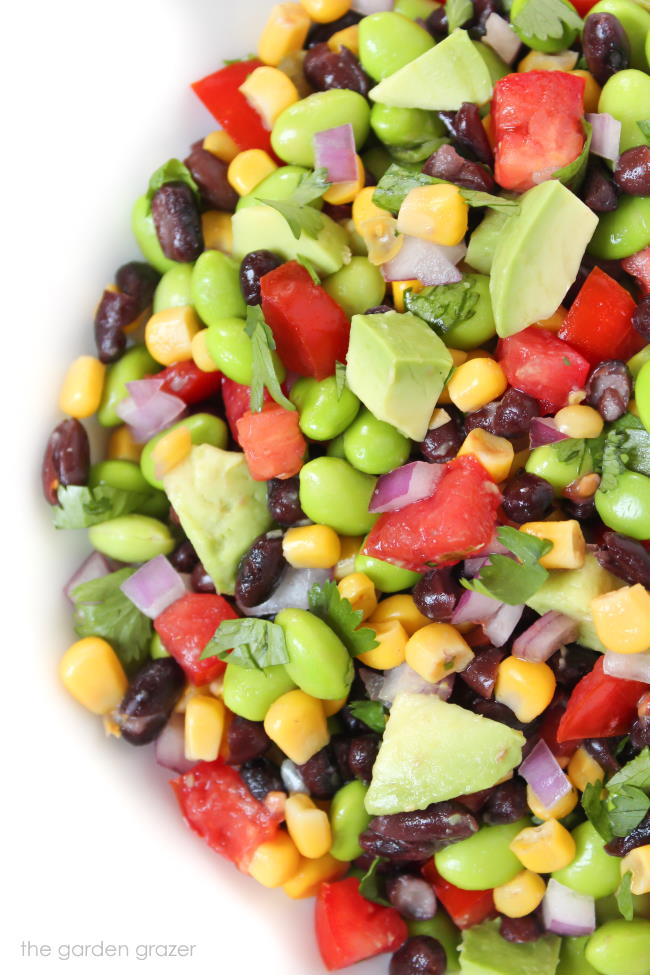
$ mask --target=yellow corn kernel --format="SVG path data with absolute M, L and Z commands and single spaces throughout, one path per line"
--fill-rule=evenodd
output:
M 538 560 L 545 569 L 575 569 L 580 568 L 584 565 L 586 552 L 586 542 L 578 521 L 572 519 L 568 520 L 541 522 L 531 522 L 520 525 L 521 531 L 541 539 L 545 539 L 552 542 L 552 548 Z
M 332 700 L 323 700 L 322 703 L 324 713 L 326 717 L 330 717 L 340 712 L 347 702 L 348 698 L 347 696 L 343 698 Z
M 93 356 L 80 356 L 71 363 L 64 378 L 59 399 L 59 408 L 70 416 L 80 419 L 88 417 L 96 412 L 100 403 L 103 390 L 105 371 L 106 366 Z
M 462 197 L 457 186 L 449 183 L 438 184 L 416 187 L 409 191 L 400 208 L 397 220 L 397 228 L 399 232 L 445 246 L 454 246 L 461 242 L 467 231 L 468 223 L 468 205 Z
M 637 405 L 636 400 L 632 399 L 628 405 L 628 412 L 635 416 L 639 419 L 639 414 Z
M 625 586 L 619 589 L 594 598 L 591 602 L 591 610 L 596 633 L 607 650 L 619 653 L 630 654 L 642 652 L 650 648 L 650 593 L 639 583 L 632 586 Z
M 134 440 L 128 426 L 122 425 L 113 430 L 109 438 L 107 449 L 107 459 L 116 459 L 127 460 L 139 463 L 144 445 L 137 444 Z
M 404 297 L 407 290 L 411 290 L 415 292 L 420 292 L 424 286 L 416 279 L 409 279 L 401 281 L 393 281 L 391 284 L 393 301 L 396 311 L 401 312 L 405 312 L 405 306 Z
M 374 219 L 390 217 L 391 215 L 388 211 L 376 205 L 373 200 L 373 195 L 377 188 L 376 186 L 366 186 L 357 195 L 352 205 L 352 220 L 356 231 L 363 237 L 362 228 L 365 223 Z
M 488 113 L 482 120 L 482 124 L 487 136 L 490 145 L 494 150 L 495 144 L 494 133 L 493 133 L 491 113 Z
M 515 453 L 512 462 L 510 472 L 510 476 L 513 476 L 523 468 L 524 468 L 532 452 L 530 448 L 526 448 Z
M 158 362 L 165 366 L 192 359 L 192 339 L 202 327 L 201 323 L 192 306 L 182 306 L 169 308 L 156 313 L 148 320 L 145 330 L 145 344 L 151 356 Z
M 577 750 L 571 758 L 567 770 L 567 775 L 573 786 L 581 792 L 584 791 L 588 784 L 593 784 L 599 781 L 604 782 L 605 776 L 604 771 L 597 761 L 581 746 Z
M 359 655 L 357 659 L 366 666 L 380 670 L 387 670 L 392 669 L 404 663 L 406 646 L 409 638 L 404 626 L 397 620 L 393 619 L 385 622 L 371 624 L 378 646 Z
M 448 391 L 452 401 L 462 412 L 470 412 L 478 409 L 501 396 L 507 388 L 507 380 L 504 372 L 499 363 L 490 358 L 476 358 L 468 360 L 456 368 L 448 383 Z
M 197 367 L 205 372 L 211 372 L 218 371 L 218 367 L 210 355 L 207 346 L 207 341 L 208 329 L 202 329 L 196 333 L 192 339 L 191 344 L 192 359 Z
M 552 700 L 555 691 L 556 681 L 553 671 L 547 664 L 522 660 L 511 656 L 505 658 L 499 666 L 495 690 L 495 699 L 511 708 L 519 721 L 523 723 L 529 723 L 546 709 Z
M 286 56 L 303 48 L 310 25 L 310 18 L 303 6 L 299 3 L 287 3 L 279 3 L 272 8 L 259 40 L 258 51 L 260 59 L 267 64 L 277 66 Z
M 579 57 L 578 52 L 567 50 L 553 54 L 549 54 L 536 51 L 530 51 L 519 63 L 517 67 L 517 72 L 538 71 L 559 71 L 570 72 L 574 69 Z
M 451 419 L 450 415 L 445 409 L 437 408 L 433 411 L 429 425 L 429 430 L 434 430 L 448 423 Z
M 228 166 L 227 177 L 229 183 L 240 196 L 248 195 L 260 182 L 278 168 L 269 155 L 263 149 L 248 149 L 240 153 Z
M 324 201 L 332 205 L 340 205 L 352 203 L 360 191 L 364 188 L 365 176 L 365 171 L 363 163 L 359 155 L 357 153 L 356 160 L 357 174 L 355 179 L 350 181 L 345 181 L 332 183 L 323 197 Z
M 351 0 L 301 0 L 302 6 L 304 7 L 311 19 L 318 23 L 329 23 L 338 19 L 348 12 L 351 6 Z
M 230 163 L 240 151 L 240 147 L 236 143 L 225 130 L 220 129 L 210 133 L 204 138 L 202 146 L 205 150 L 210 152 L 225 163 Z
M 300 867 L 300 855 L 294 843 L 289 834 L 280 830 L 273 839 L 258 846 L 254 853 L 248 866 L 248 872 L 257 882 L 266 887 L 271 888 L 282 886 L 294 876 Z
M 282 71 L 275 67 L 269 66 L 261 66 L 252 71 L 238 90 L 244 95 L 248 102 L 260 115 L 266 128 L 270 130 L 278 117 L 285 109 L 299 100 L 299 93 L 293 81 Z
M 505 438 L 496 436 L 481 428 L 474 428 L 467 436 L 456 456 L 472 455 L 478 460 L 496 482 L 500 482 L 506 479 L 510 472 L 514 457 L 514 449 L 512 443 Z
M 329 742 L 329 734 L 322 702 L 300 690 L 293 690 L 283 695 L 272 704 L 267 713 L 264 722 L 265 731 L 269 737 L 287 756 L 290 760 L 299 765 L 304 763 Z
M 187 708 L 189 702 L 195 695 L 206 695 L 206 688 L 197 686 L 192 684 L 187 684 L 184 689 L 182 694 L 174 708 L 175 712 L 184 714 Z
M 406 663 L 424 679 L 435 684 L 450 674 L 463 671 L 474 658 L 474 653 L 455 627 L 450 624 L 433 622 L 420 629 L 408 640 L 405 650 Z
M 190 761 L 214 761 L 218 757 L 224 732 L 225 708 L 223 700 L 203 694 L 199 694 L 192 697 L 187 703 L 185 713 L 185 757 Z
M 528 805 L 533 815 L 542 820 L 556 819 L 559 820 L 570 814 L 576 806 L 578 801 L 578 794 L 574 787 L 552 807 L 548 808 L 544 806 L 539 798 L 528 784 L 527 791 L 527 799 Z
M 332 844 L 332 836 L 330 824 L 327 813 L 317 808 L 312 800 L 306 795 L 297 794 L 289 797 L 285 805 L 285 816 L 287 829 L 301 856 L 310 859 L 319 859 L 328 853 Z
M 558 429 L 568 437 L 575 439 L 599 437 L 604 425 L 603 419 L 599 412 L 592 407 L 585 405 L 570 405 L 559 410 L 555 416 L 555 421 Z
M 399 253 L 404 241 L 403 235 L 397 234 L 397 222 L 391 215 L 384 217 L 367 220 L 362 225 L 360 234 L 367 249 L 369 262 L 378 266 L 389 261 Z
M 456 368 L 464 363 L 468 360 L 469 356 L 468 351 L 448 347 L 448 351 L 451 355 L 454 368 Z
M 354 610 L 359 610 L 363 612 L 362 620 L 368 619 L 376 609 L 378 604 L 374 583 L 364 572 L 353 572 L 338 582 L 338 589 L 341 596 L 349 600 Z
M 650 893 L 650 845 L 646 845 L 636 848 L 621 860 L 621 877 L 624 877 L 627 872 L 631 872 L 632 876 L 631 883 L 631 892 L 635 895 L 641 895 Z
M 576 844 L 570 832 L 555 819 L 549 819 L 540 826 L 523 829 L 510 844 L 510 848 L 526 869 L 535 873 L 550 873 L 568 866 L 574 860 L 576 853 Z
M 192 445 L 190 430 L 184 426 L 178 426 L 165 434 L 153 447 L 151 458 L 156 478 L 160 481 L 171 470 L 180 463 L 189 455 Z
M 396 620 L 401 623 L 409 636 L 421 628 L 428 625 L 431 621 L 419 611 L 411 595 L 403 594 L 389 596 L 378 603 L 377 608 L 370 618 L 369 623 L 373 628 L 376 623 L 382 623 L 392 620 Z
M 543 899 L 546 891 L 545 881 L 539 875 L 528 870 L 523 870 L 507 883 L 493 889 L 494 903 L 497 911 L 511 918 L 521 918 L 531 913 L 539 906 Z
M 329 39 L 327 43 L 332 51 L 339 52 L 343 46 L 345 47 L 358 57 L 359 51 L 359 29 L 357 24 L 351 26 L 335 32 Z
M 591 73 L 589 71 L 581 69 L 573 69 L 569 73 L 578 77 L 582 77 L 585 81 L 584 101 L 583 99 L 585 113 L 597 113 L 600 96 L 602 90 Z
M 201 216 L 201 222 L 205 248 L 211 250 L 217 250 L 231 254 L 233 245 L 232 217 L 229 213 L 213 210 L 207 210 Z
M 315 860 L 303 858 L 296 874 L 283 885 L 283 890 L 287 896 L 293 899 L 302 899 L 311 897 L 316 895 L 321 884 L 325 882 L 331 882 L 345 875 L 349 867 L 348 863 L 337 860 L 327 853 L 325 856 Z
M 325 525 L 316 524 L 305 526 L 289 528 L 283 538 L 282 547 L 284 557 L 294 568 L 331 568 L 338 562 L 341 552 L 340 540 L 334 529 Z
M 64 654 L 59 664 L 59 674 L 64 685 L 70 694 L 85 708 L 97 715 L 104 715 L 118 707 L 127 689 L 128 682 L 121 663 L 110 644 L 100 637 L 86 637 L 72 644 Z
M 339 559 L 334 567 L 334 577 L 337 582 L 346 576 L 354 572 L 356 557 L 359 553 L 364 540 L 363 537 L 351 536 L 340 536 L 341 553 Z

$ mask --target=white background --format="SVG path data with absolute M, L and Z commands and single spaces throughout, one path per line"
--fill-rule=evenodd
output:
M 2 260 L 1 331 L 0 517 L 2 548 L 1 704 L 3 756 L 0 784 L 3 901 L 0 916 L 0 960 L 6 973 L 94 972 L 318 974 L 323 971 L 312 936 L 312 902 L 290 902 L 282 893 L 263 890 L 214 854 L 183 825 L 162 771 L 154 765 L 150 749 L 138 750 L 104 736 L 99 722 L 67 698 L 57 682 L 57 662 L 72 637 L 61 587 L 85 552 L 85 537 L 55 536 L 38 488 L 40 460 L 48 433 L 60 418 L 55 405 L 65 365 L 80 352 L 92 352 L 93 307 L 119 264 L 138 255 L 129 230 L 129 210 L 153 170 L 170 155 L 184 156 L 190 143 L 215 126 L 187 85 L 220 66 L 222 59 L 254 51 L 262 19 L 272 0 L 31 0 L 13 0 L 3 15 L 0 216 Z M 127 944 L 131 959 L 58 960 L 58 945 L 101 943 Z M 192 960 L 135 960 L 137 944 L 196 944 Z M 53 958 L 20 958 L 22 941 L 52 945 Z M 356 968 L 358 975 L 386 972 L 386 958 Z

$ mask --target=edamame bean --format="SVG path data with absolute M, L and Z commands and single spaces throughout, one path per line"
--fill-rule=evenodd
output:
M 88 532 L 91 543 L 96 550 L 110 558 L 127 563 L 140 563 L 171 552 L 176 543 L 168 527 L 159 520 L 141 514 L 129 514 L 100 523 L 89 528 Z
M 580 476 L 591 471 L 593 467 L 590 453 L 587 449 L 583 454 L 581 450 L 576 450 L 576 456 L 566 462 L 558 458 L 558 446 L 552 444 L 535 448 L 531 453 L 525 466 L 526 471 L 543 478 L 551 484 L 559 497 L 566 487 Z M 565 445 L 569 442 L 565 440 L 560 443 Z M 576 440 L 576 447 L 581 446 Z M 562 449 L 567 450 L 566 446 Z
M 379 140 L 387 146 L 405 146 L 421 143 L 434 138 L 444 137 L 447 133 L 444 125 L 437 116 L 430 112 L 421 109 L 392 107 L 381 103 L 375 103 L 371 109 L 370 118 L 370 124 L 371 128 Z
M 131 228 L 137 243 L 145 259 L 157 270 L 163 274 L 178 264 L 178 262 L 171 260 L 165 256 L 158 240 L 152 215 L 150 203 L 145 194 L 137 199 L 133 207 L 131 217 Z
M 645 349 L 641 350 L 634 359 L 638 359 L 642 356 L 647 356 L 648 363 L 643 362 L 640 367 L 636 376 L 634 392 L 636 404 L 641 421 L 648 431 L 650 431 L 650 344 Z
M 303 176 L 309 172 L 305 167 L 288 165 L 280 167 L 272 172 L 256 186 L 252 192 L 240 198 L 236 207 L 236 211 L 252 205 L 257 205 L 260 199 L 282 200 L 290 198 L 301 181 Z M 322 199 L 314 200 L 311 205 L 321 209 L 323 204 Z
M 369 107 L 366 99 L 355 91 L 344 89 L 333 89 L 321 92 L 317 92 L 291 105 L 280 114 L 273 127 L 271 139 L 272 147 L 279 157 L 289 163 L 313 168 L 314 160 L 313 135 L 318 132 L 348 123 L 352 123 L 357 149 L 361 147 L 367 138 L 369 127 Z
M 428 920 L 407 922 L 409 934 L 411 936 L 423 935 L 432 937 L 439 941 L 445 951 L 447 958 L 447 965 L 446 974 L 460 972 L 458 949 L 461 939 L 460 932 L 450 919 L 439 907 L 436 916 Z
M 597 924 L 601 925 L 611 920 L 615 920 L 620 918 L 620 912 L 618 905 L 616 896 L 614 895 L 596 900 L 596 916 Z M 632 895 L 632 899 L 633 913 L 635 917 L 642 917 L 650 920 L 650 894 L 643 895 Z
M 639 540 L 650 539 L 650 477 L 631 471 L 625 471 L 618 475 L 616 486 L 606 491 L 598 489 L 595 495 L 596 510 L 607 527 Z
M 259 670 L 240 667 L 229 662 L 224 673 L 223 695 L 224 703 L 231 712 L 252 721 L 263 721 L 268 710 L 275 700 L 296 687 L 283 665 L 270 666 Z
M 144 345 L 137 345 L 130 349 L 116 362 L 107 368 L 101 402 L 97 415 L 100 425 L 107 427 L 119 425 L 123 422 L 116 412 L 116 407 L 129 395 L 125 385 L 132 381 L 138 380 L 149 374 L 154 374 L 160 371 L 161 367 L 152 357 Z
M 150 655 L 152 659 L 159 659 L 170 656 L 169 652 L 166 650 L 158 633 L 154 632 L 154 633 L 150 642 Z
M 362 554 L 363 547 L 356 557 L 354 568 L 355 572 L 363 573 L 369 577 L 377 589 L 384 593 L 393 593 L 412 588 L 422 577 L 420 573 L 413 572 L 375 558 Z
M 377 515 L 369 513 L 368 507 L 377 479 L 358 471 L 344 460 L 336 457 L 320 457 L 305 464 L 300 470 L 300 504 L 306 516 L 316 523 L 328 525 L 340 534 L 356 536 L 367 534 L 377 519 Z
M 345 432 L 343 443 L 346 458 L 356 469 L 368 474 L 382 474 L 391 471 L 405 463 L 410 453 L 410 441 L 394 427 L 385 421 L 379 420 L 367 409 L 363 408 Z
M 369 308 L 381 304 L 385 294 L 386 284 L 378 267 L 374 265 L 364 256 L 355 256 L 338 271 L 326 278 L 323 282 L 323 288 L 343 309 L 348 319 L 357 314 L 362 314 Z
M 619 920 L 609 921 L 597 930 L 589 939 L 585 953 L 586 960 L 602 975 L 650 975 L 650 920 L 635 919 L 631 921 Z
M 576 846 L 576 855 L 572 863 L 551 875 L 560 883 L 579 893 L 599 898 L 605 897 L 615 892 L 620 883 L 620 859 L 608 855 L 604 849 L 604 841 L 589 821 L 579 825 L 572 833 Z
M 454 325 L 444 334 L 443 339 L 448 347 L 464 350 L 473 350 L 493 338 L 496 334 L 496 330 L 489 288 L 489 277 L 483 274 L 473 273 L 463 275 L 463 281 L 469 282 L 472 293 L 478 296 L 470 317 Z
M 597 228 L 588 247 L 588 252 L 597 258 L 617 260 L 627 257 L 643 249 L 650 244 L 650 197 L 621 196 L 617 209 L 600 215 Z
M 328 445 L 326 453 L 328 457 L 333 457 L 343 459 L 345 459 L 345 455 L 343 445 L 343 434 L 341 434 L 333 439 L 332 439 Z
M 369 172 L 377 183 L 394 161 L 385 148 L 381 146 L 376 146 L 364 153 L 362 157 L 365 169 Z
M 192 302 L 199 316 L 208 326 L 225 318 L 246 318 L 246 305 L 240 288 L 239 275 L 239 265 L 234 259 L 219 251 L 210 250 L 204 252 L 195 263 L 192 274 L 191 282 Z
M 555 975 L 598 975 L 595 968 L 586 961 L 585 952 L 589 940 L 589 936 L 582 937 L 563 937 L 559 965 Z
M 284 609 L 276 616 L 275 621 L 283 630 L 290 661 L 285 666 L 287 674 L 305 693 L 323 700 L 337 700 L 347 696 L 354 674 L 352 659 L 345 646 L 332 630 L 320 618 L 305 610 L 295 609 Z
M 354 393 L 346 387 L 342 390 L 340 398 L 337 394 L 335 377 L 328 377 L 320 382 L 312 378 L 303 377 L 295 383 L 290 394 L 290 398 L 300 412 L 299 426 L 303 433 L 311 439 L 320 441 L 333 439 L 343 432 L 354 419 L 360 409 L 360 402 Z
M 93 465 L 90 470 L 88 483 L 91 488 L 101 485 L 105 485 L 124 491 L 137 493 L 142 495 L 142 499 L 138 507 L 134 509 L 137 513 L 149 515 L 153 517 L 166 517 L 169 510 L 169 502 L 164 492 L 154 490 L 143 476 L 139 464 L 126 460 L 107 460 Z
M 435 854 L 435 866 L 443 878 L 456 886 L 466 890 L 481 890 L 490 889 L 509 882 L 522 870 L 521 862 L 508 847 L 520 831 L 530 825 L 528 820 L 523 819 L 511 824 L 482 827 L 473 835 L 449 846 Z
M 364 69 L 376 82 L 387 77 L 434 46 L 433 38 L 424 28 L 400 14 L 392 12 L 379 12 L 363 18 L 359 25 L 359 58 Z
M 156 288 L 153 301 L 153 312 L 156 313 L 171 307 L 186 307 L 192 303 L 191 288 L 191 281 L 193 264 L 176 264 L 163 275 Z
M 207 443 L 225 450 L 228 442 L 228 429 L 223 420 L 210 414 L 204 413 L 197 413 L 182 420 L 151 438 L 144 447 L 140 460 L 141 470 L 145 478 L 152 487 L 162 490 L 164 485 L 156 476 L 152 456 L 153 449 L 160 439 L 172 430 L 180 426 L 187 427 L 190 432 L 192 444 L 197 445 Z
M 241 384 L 250 386 L 252 382 L 252 341 L 245 331 L 246 323 L 242 318 L 227 317 L 214 321 L 208 328 L 206 338 L 207 349 L 210 357 L 227 378 Z
M 441 6 L 433 0 L 396 0 L 392 10 L 412 20 L 426 20 L 429 15 Z
M 363 851 L 359 843 L 359 836 L 367 827 L 372 817 L 366 812 L 364 801 L 368 788 L 365 783 L 355 780 L 344 785 L 334 796 L 331 803 L 329 814 L 333 840 L 330 853 L 334 858 L 346 862 L 353 860 L 362 855 Z
M 548 37 L 543 40 L 538 37 L 525 34 L 515 27 L 516 32 L 526 46 L 534 50 L 546 53 L 555 53 L 567 50 L 571 45 L 577 36 L 578 32 L 576 28 L 565 25 L 561 37 Z M 528 0 L 514 0 L 510 15 L 512 22 L 519 15 Z M 566 0 L 562 1 L 573 11 L 574 7 Z
M 633 378 L 636 379 L 642 368 L 650 359 L 650 343 L 631 358 L 626 363 L 629 370 Z M 647 378 L 648 380 L 648 416 L 650 422 L 650 371 Z M 643 423 L 648 428 L 644 420 Z M 639 406 L 637 399 L 637 407 Z M 639 410 L 640 416 L 641 411 Z
M 637 3 L 632 0 L 602 0 L 589 10 L 589 14 L 608 13 L 617 18 L 626 34 L 630 43 L 630 64 L 632 68 L 647 72 L 648 66 L 645 50 L 646 35 L 650 29 L 650 14 Z
M 616 73 L 604 85 L 599 100 L 598 113 L 607 112 L 622 123 L 620 150 L 621 154 L 628 149 L 644 143 L 644 138 L 637 124 L 638 121 L 650 118 L 650 77 L 644 72 L 631 68 Z

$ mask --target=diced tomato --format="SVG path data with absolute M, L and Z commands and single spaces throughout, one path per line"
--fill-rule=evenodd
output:
M 191 87 L 210 112 L 242 150 L 257 148 L 264 150 L 274 158 L 270 138 L 271 132 L 264 126 L 261 116 L 251 106 L 239 89 L 250 73 L 263 64 L 258 58 L 248 60 L 228 65 L 196 82 Z
M 599 0 L 571 0 L 572 4 L 575 8 L 580 16 L 584 18 L 598 1 Z
M 357 878 L 350 877 L 343 880 L 321 885 L 316 899 L 315 912 L 316 937 L 322 958 L 328 970 L 338 970 L 386 952 L 395 952 L 409 936 L 406 924 L 394 908 L 381 906 L 364 898 L 359 892 L 359 882 Z
M 433 496 L 408 505 L 401 509 L 381 515 L 369 534 L 364 549 L 365 554 L 414 571 L 426 572 L 431 565 L 439 566 L 452 565 L 483 547 L 492 535 L 496 522 L 496 513 L 501 500 L 500 492 L 483 467 L 474 457 L 469 455 L 458 458 L 447 465 L 447 470 Z
M 539 730 L 539 736 L 547 745 L 553 754 L 557 757 L 568 757 L 573 755 L 580 743 L 579 741 L 569 740 L 562 742 L 557 741 L 558 730 L 566 708 L 566 701 L 551 705 L 544 714 L 541 726 Z
M 237 421 L 250 409 L 250 402 L 251 388 L 246 385 L 239 384 L 223 375 L 221 383 L 221 389 L 227 421 L 233 438 L 239 444 L 237 436 Z M 272 403 L 273 400 L 265 387 L 264 392 L 264 403 Z
M 594 366 L 606 359 L 626 360 L 645 345 L 645 341 L 632 325 L 632 317 L 636 304 L 629 292 L 599 268 L 595 267 L 588 276 L 574 301 L 558 334 L 559 338 L 568 342 Z
M 181 666 L 190 682 L 197 686 L 208 684 L 224 671 L 225 663 L 216 657 L 211 657 L 205 660 L 200 659 L 202 652 L 222 621 L 238 618 L 237 614 L 223 597 L 215 594 L 188 593 L 173 603 L 154 620 L 154 627 L 165 647 Z
M 441 877 L 436 869 L 434 860 L 432 859 L 423 864 L 422 873 L 425 878 L 433 887 L 436 895 L 455 924 L 461 929 L 466 929 L 496 915 L 492 890 L 486 890 L 468 891 L 458 888 Z
M 516 334 L 500 340 L 497 352 L 498 358 L 510 385 L 537 399 L 544 413 L 553 413 L 567 404 L 569 394 L 574 390 L 583 388 L 590 370 L 590 364 L 578 351 L 549 331 L 532 326 Z
M 491 114 L 495 145 L 495 178 L 503 188 L 522 192 L 548 179 L 558 170 L 576 159 L 582 151 L 585 139 L 582 123 L 585 82 L 583 78 L 560 71 L 530 71 L 509 74 L 497 82 L 494 89 Z
M 204 372 L 192 361 L 182 361 L 166 368 L 157 374 L 155 378 L 163 380 L 162 390 L 181 399 L 188 405 L 194 405 L 215 395 L 219 392 L 221 385 L 221 373 L 217 371 L 211 372 Z
M 170 783 L 173 789 L 184 817 L 192 829 L 207 842 L 212 849 L 234 863 L 242 870 L 246 870 L 255 851 L 259 845 L 273 839 L 276 834 L 281 814 L 270 810 L 261 802 L 253 797 L 237 771 L 220 760 L 212 762 L 202 762 Z
M 647 684 L 631 680 L 624 680 L 606 675 L 603 670 L 603 660 L 601 656 L 591 672 L 581 679 L 574 689 L 558 728 L 557 739 L 560 743 L 571 740 L 591 738 L 608 738 L 628 733 L 636 717 L 638 701 L 648 689 Z
M 274 478 L 286 479 L 298 473 L 303 464 L 307 448 L 307 444 L 299 428 L 299 415 L 297 411 L 287 410 L 275 402 L 264 407 L 261 412 L 254 413 L 247 411 L 237 422 L 237 437 L 246 457 L 246 461 L 251 475 L 255 480 L 264 481 Z
M 621 263 L 622 268 L 629 274 L 636 277 L 644 293 L 650 293 L 650 245 L 644 249 L 622 260 Z
M 349 338 L 350 324 L 343 310 L 321 286 L 315 284 L 306 268 L 291 260 L 261 277 L 262 310 L 266 321 L 273 331 L 278 353 L 286 368 L 302 375 L 321 380 L 334 374 L 336 361 L 345 362 Z

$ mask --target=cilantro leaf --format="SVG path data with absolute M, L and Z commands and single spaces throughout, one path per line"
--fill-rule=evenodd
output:
M 358 628 L 364 616 L 362 610 L 354 610 L 350 601 L 341 596 L 335 583 L 327 580 L 327 582 L 313 585 L 308 593 L 310 611 L 322 619 L 336 634 L 346 647 L 352 656 L 357 656 L 378 646 L 373 629 L 366 627 Z
M 614 837 L 625 837 L 642 822 L 650 808 L 650 798 L 639 787 L 627 785 L 622 787 L 611 796 L 608 806 L 609 819 Z
M 150 619 L 144 615 L 119 588 L 136 570 L 128 567 L 81 584 L 73 589 L 71 595 L 74 605 L 74 624 L 77 635 L 81 637 L 100 636 L 109 642 L 125 667 L 132 670 L 146 659 L 152 634 L 152 625 Z
M 609 432 L 615 432 L 623 435 L 623 439 L 620 443 L 621 450 L 625 452 L 627 458 L 626 463 L 629 468 L 640 473 L 650 475 L 650 434 L 639 419 L 627 412 L 618 420 L 613 423 Z
M 644 820 L 650 809 L 650 748 L 645 748 L 639 755 L 616 773 L 607 783 L 607 796 L 602 796 L 603 782 L 588 785 L 583 794 L 582 803 L 585 813 L 596 829 L 605 840 L 609 841 L 614 837 L 625 837 Z
M 632 786 L 650 794 L 650 747 L 646 747 L 638 755 L 615 774 L 607 783 L 608 791 L 620 791 L 623 787 Z
M 475 591 L 511 605 L 519 605 L 526 602 L 541 586 L 548 577 L 548 571 L 539 564 L 539 559 L 552 548 L 552 543 L 509 527 L 501 527 L 497 534 L 498 540 L 516 556 L 516 561 L 505 555 L 493 554 L 489 556 L 489 561 L 481 570 L 477 578 L 470 580 L 461 579 L 461 584 L 467 589 Z
M 383 906 L 390 906 L 390 902 L 380 894 L 381 884 L 380 878 L 376 875 L 380 864 L 385 861 L 380 857 L 376 857 L 367 871 L 360 880 L 359 889 L 359 893 L 368 900 Z
M 328 172 L 325 167 L 321 167 L 311 172 L 304 175 L 290 197 L 291 201 L 299 205 L 307 205 L 322 197 L 331 185 L 328 176 Z
M 460 27 L 473 17 L 474 9 L 472 3 L 468 0 L 447 0 L 446 9 L 445 7 L 448 24 L 448 33 L 450 34 L 456 29 Z
M 169 182 L 183 182 L 190 188 L 197 199 L 199 196 L 199 189 L 188 168 L 178 159 L 172 158 L 156 170 L 151 177 L 149 183 L 146 195 L 150 206 L 154 195 L 163 185 Z
M 288 410 L 295 410 L 295 406 L 287 399 L 282 391 L 271 352 L 275 350 L 276 346 L 272 331 L 264 320 L 263 314 L 259 305 L 247 306 L 247 323 L 245 329 L 247 335 L 251 338 L 252 348 L 252 378 L 250 400 L 250 412 L 259 412 L 263 409 L 264 389 L 266 387 L 274 401 Z
M 575 9 L 559 0 L 528 0 L 512 20 L 512 26 L 521 37 L 536 38 L 542 41 L 552 38 L 561 38 L 566 27 L 581 29 L 582 21 Z
M 221 660 L 233 663 L 246 669 L 260 669 L 271 666 L 288 663 L 289 659 L 283 629 L 278 625 L 266 620 L 249 617 L 249 618 L 223 621 L 218 627 L 203 651 L 200 660 L 215 656 Z
M 459 191 L 462 197 L 470 207 L 488 207 L 494 210 L 515 213 L 520 209 L 520 203 L 516 200 L 498 196 L 481 191 L 466 189 L 459 186 Z
M 53 508 L 53 522 L 56 529 L 77 529 L 86 528 L 116 517 L 136 511 L 142 506 L 148 496 L 143 493 L 127 491 L 103 485 L 92 488 L 73 485 L 59 488 L 57 494 L 59 505 Z
M 556 453 L 557 460 L 562 463 L 566 463 L 575 459 L 581 458 L 580 463 L 576 466 L 580 467 L 586 450 L 586 441 L 582 439 L 567 438 L 553 445 L 554 452 Z
M 346 385 L 346 365 L 336 360 L 335 367 L 335 373 L 336 391 L 337 399 L 340 400 Z
M 588 160 L 592 137 L 592 125 L 583 119 L 583 126 L 585 137 L 583 148 L 579 156 L 574 160 L 553 173 L 551 178 L 557 179 L 565 185 L 571 190 L 575 192 L 579 189 L 585 176 Z
M 313 172 L 306 174 L 288 199 L 284 200 L 276 200 L 260 199 L 260 202 L 277 210 L 286 220 L 294 237 L 298 240 L 303 232 L 311 237 L 317 237 L 324 224 L 323 218 L 319 211 L 308 205 L 325 193 L 330 185 L 327 178 L 327 170 L 322 167 Z
M 407 309 L 425 321 L 442 337 L 456 325 L 473 318 L 480 297 L 476 285 L 476 279 L 466 275 L 460 282 L 423 288 L 419 293 L 409 289 L 403 298 Z
M 646 119 L 637 121 L 637 125 L 643 135 L 645 139 L 647 144 L 650 145 L 650 119 Z
M 386 715 L 382 704 L 378 701 L 370 701 L 362 700 L 350 702 L 348 707 L 352 714 L 374 731 L 380 734 L 384 732 L 386 725 Z
M 622 452 L 622 446 L 625 438 L 624 433 L 610 431 L 605 440 L 602 457 L 601 478 L 599 489 L 602 494 L 617 489 L 619 476 L 626 470 L 627 453 Z
M 372 198 L 373 203 L 377 206 L 388 211 L 394 215 L 397 214 L 407 194 L 415 187 L 429 185 L 442 181 L 421 172 L 416 168 L 395 164 L 390 165 L 379 181 Z
M 594 783 L 588 783 L 584 789 L 581 802 L 584 811 L 588 819 L 602 838 L 607 842 L 611 841 L 613 834 L 609 820 L 608 812 L 606 802 L 602 795 L 603 791 L 603 782 L 600 780 Z
M 229 66 L 234 64 L 243 63 L 257 58 L 257 54 L 253 53 L 250 53 L 243 58 L 223 59 L 223 66 Z
M 316 271 L 312 262 L 306 257 L 300 254 L 298 254 L 294 260 L 306 269 L 310 275 L 314 284 L 320 285 L 320 278 Z
M 627 871 L 624 875 L 615 896 L 618 908 L 621 914 L 626 921 L 631 921 L 634 916 L 634 906 L 631 889 L 632 875 L 631 871 Z

